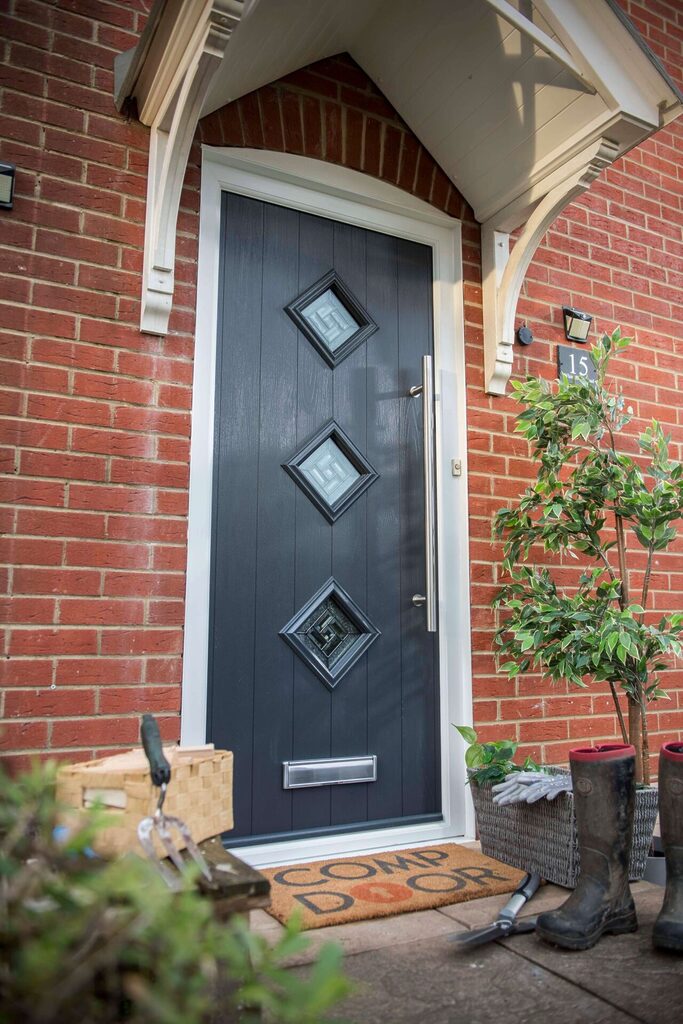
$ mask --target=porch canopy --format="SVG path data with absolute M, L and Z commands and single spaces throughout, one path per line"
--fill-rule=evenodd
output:
M 542 237 L 564 207 L 590 186 L 600 170 L 680 114 L 683 96 L 614 0 L 392 0 L 162 0 L 156 0 L 137 48 L 118 57 L 116 95 L 118 109 L 134 98 L 140 120 L 151 129 L 141 330 L 165 335 L 172 302 L 177 212 L 186 164 L 198 119 L 228 103 L 309 63 L 347 51 L 377 85 L 468 202 L 482 226 L 486 387 L 490 393 L 503 394 L 512 368 L 515 310 L 525 272 Z M 525 225 L 511 249 L 509 233 Z

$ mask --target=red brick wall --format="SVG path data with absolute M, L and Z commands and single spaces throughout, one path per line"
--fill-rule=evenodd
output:
M 572 305 L 595 315 L 592 336 L 618 325 L 636 341 L 614 365 L 615 375 L 636 415 L 623 441 L 625 451 L 636 451 L 634 440 L 653 417 L 659 418 L 672 436 L 674 457 L 683 457 L 683 120 L 679 120 L 606 170 L 582 199 L 570 206 L 551 228 L 529 268 L 517 312 L 518 324 L 526 318 L 536 340 L 528 349 L 515 345 L 515 375 L 556 376 L 556 345 L 563 342 L 562 305 Z M 530 473 L 526 442 L 512 433 L 517 406 L 511 400 L 483 395 L 480 332 L 467 328 L 471 517 L 472 599 L 475 718 L 482 735 L 498 738 L 513 736 L 523 744 L 523 751 L 556 763 L 566 759 L 569 748 L 586 739 L 608 739 L 615 736 L 613 707 L 606 685 L 585 690 L 542 684 L 539 677 L 529 676 L 512 683 L 496 674 L 491 651 L 494 619 L 488 604 L 499 583 L 499 570 L 489 541 L 491 513 L 523 490 Z M 679 85 L 683 87 L 683 6 L 679 0 L 624 0 L 623 7 Z M 659 702 L 650 713 L 651 749 L 657 752 L 661 741 L 683 736 L 683 663 L 665 677 L 672 700 Z M 657 558 L 653 601 L 658 612 L 683 609 L 683 539 L 676 542 L 673 552 Z M 642 581 L 643 559 L 637 555 L 633 586 Z M 629 546 L 640 548 L 633 537 Z
M 137 42 L 148 2 L 14 0 L 2 5 L 0 56 L 0 158 L 17 163 L 15 209 L 0 212 L 0 417 L 3 479 L 0 483 L 0 585 L 3 630 L 1 747 L 6 751 L 53 751 L 76 759 L 136 739 L 135 710 L 149 707 L 168 717 L 162 726 L 167 735 L 177 735 L 183 609 L 193 315 L 183 286 L 168 340 L 140 335 L 138 328 L 148 141 L 148 129 L 119 117 L 112 104 L 114 55 Z
M 80 759 L 134 740 L 139 709 L 155 709 L 169 738 L 178 736 L 198 209 L 199 143 L 264 147 L 320 157 L 390 181 L 464 220 L 467 360 L 470 416 L 473 633 L 476 719 L 488 736 L 514 734 L 538 753 L 563 757 L 569 740 L 612 733 L 604 696 L 596 691 L 569 695 L 542 687 L 533 677 L 514 685 L 494 675 L 489 602 L 496 583 L 495 554 L 489 542 L 491 513 L 522 488 L 529 472 L 526 447 L 511 435 L 514 408 L 510 401 L 483 395 L 479 231 L 467 206 L 371 82 L 348 58 L 327 60 L 234 103 L 201 122 L 186 178 L 178 224 L 175 303 L 168 338 L 158 339 L 138 333 L 148 130 L 115 114 L 112 102 L 112 57 L 135 42 L 149 4 L 144 0 L 121 4 L 99 0 L 12 0 L 0 18 L 2 140 L 0 158 L 18 163 L 15 211 L 0 214 L 0 345 L 2 481 L 0 485 L 0 590 L 5 628 L 1 676 L 4 724 L 0 745 L 6 752 L 33 751 Z M 603 326 L 637 327 L 638 344 L 622 367 L 624 382 L 637 387 L 637 415 L 645 419 L 655 406 L 681 444 L 683 423 L 674 374 L 683 371 L 680 320 L 683 286 L 680 129 L 672 128 L 619 163 L 555 224 L 529 272 L 519 312 L 528 319 L 537 340 L 530 350 L 517 350 L 516 372 L 553 373 L 561 305 L 568 300 L 593 311 Z M 680 75 L 683 20 L 680 6 L 648 0 L 638 25 L 672 71 Z M 657 601 L 681 604 L 683 563 L 677 553 L 657 573 Z M 654 721 L 662 734 L 683 729 L 683 694 L 679 692 Z
M 0 214 L 0 456 L 0 586 L 3 632 L 0 748 L 7 756 L 48 751 L 61 758 L 82 759 L 135 741 L 140 710 L 156 711 L 167 738 L 178 737 L 179 721 L 188 470 L 198 217 L 199 143 L 261 145 L 323 157 L 384 177 L 465 220 L 469 275 L 478 274 L 478 228 L 458 193 L 362 72 L 349 59 L 330 60 L 242 100 L 202 123 L 188 168 L 178 224 L 176 288 L 168 338 L 140 335 L 139 316 L 148 130 L 113 110 L 113 56 L 136 42 L 148 3 L 115 4 L 96 0 L 14 0 L 7 15 L 0 17 L 0 32 L 5 38 L 0 69 L 1 158 L 18 164 L 15 210 Z

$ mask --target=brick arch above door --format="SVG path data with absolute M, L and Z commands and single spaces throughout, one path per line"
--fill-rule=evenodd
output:
M 362 172 L 399 187 L 452 216 L 471 223 L 471 240 L 478 242 L 478 229 L 471 209 L 440 167 L 397 113 L 375 84 L 349 55 L 344 53 L 314 63 L 220 108 L 199 122 L 196 140 L 205 145 L 255 148 L 307 156 Z

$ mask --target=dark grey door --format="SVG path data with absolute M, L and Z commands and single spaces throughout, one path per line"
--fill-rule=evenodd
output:
M 432 351 L 432 261 L 429 247 L 226 192 L 222 204 L 213 518 L 208 738 L 235 753 L 235 827 L 231 844 L 440 819 L 439 722 L 436 635 L 425 630 L 425 609 L 413 605 L 412 596 L 425 590 L 422 407 L 407 391 L 421 380 L 421 357 Z M 376 756 L 376 781 L 285 788 L 285 762 Z M 304 765 L 303 781 L 317 781 Z

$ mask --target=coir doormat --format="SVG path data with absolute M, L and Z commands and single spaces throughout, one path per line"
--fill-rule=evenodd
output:
M 318 861 L 262 870 L 271 882 L 271 902 L 268 912 L 283 923 L 298 909 L 303 928 L 308 929 L 438 907 L 511 891 L 517 887 L 525 873 L 455 843 L 353 857 Z

